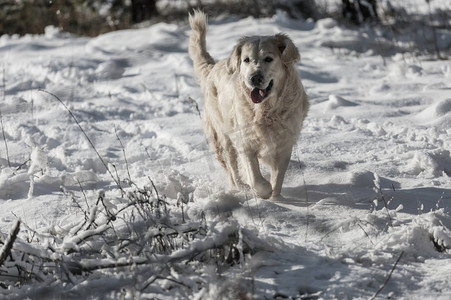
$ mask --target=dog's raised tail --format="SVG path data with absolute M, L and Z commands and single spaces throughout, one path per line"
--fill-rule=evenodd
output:
M 190 56 L 193 61 L 194 67 L 195 72 L 198 79 L 205 78 L 215 63 L 214 59 L 210 55 L 207 51 L 206 44 L 207 22 L 207 17 L 205 13 L 196 9 L 194 13 L 189 15 L 189 22 L 192 29 L 192 33 L 190 37 L 189 48 L 189 52 Z

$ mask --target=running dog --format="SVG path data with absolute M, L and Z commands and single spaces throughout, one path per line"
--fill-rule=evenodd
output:
M 217 159 L 227 172 L 233 185 L 238 188 L 250 187 L 260 197 L 266 199 L 280 196 L 283 181 L 290 159 L 293 146 L 297 141 L 305 118 L 309 108 L 309 103 L 295 65 L 300 59 L 299 51 L 287 35 L 280 33 L 273 36 L 253 36 L 241 38 L 227 59 L 217 62 L 211 57 L 206 48 L 207 17 L 202 11 L 196 11 L 188 17 L 192 30 L 189 45 L 189 53 L 194 65 L 194 70 L 204 95 L 204 131 L 211 144 Z M 260 163 L 267 165 L 271 173 L 270 182 L 263 177 L 260 168 Z

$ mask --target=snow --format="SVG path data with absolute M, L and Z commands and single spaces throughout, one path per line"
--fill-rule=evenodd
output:
M 291 20 L 281 13 L 273 18 L 211 21 L 207 42 L 211 54 L 217 59 L 226 58 L 241 35 L 288 33 L 300 50 L 302 59 L 298 68 L 311 102 L 311 108 L 300 138 L 293 152 L 280 201 L 273 202 L 256 198 L 250 191 L 235 191 L 228 185 L 225 174 L 210 151 L 201 127 L 202 95 L 194 77 L 187 49 L 190 30 L 187 26 L 161 23 L 145 28 L 108 33 L 95 38 L 78 38 L 49 27 L 43 36 L 1 36 L 0 41 L 0 61 L 4 76 L 4 97 L 0 104 L 5 138 L 0 142 L 0 243 L 5 243 L 17 219 L 23 223 L 13 250 L 23 253 L 52 257 L 46 264 L 54 263 L 61 268 L 65 259 L 71 275 L 65 280 L 55 281 L 42 272 L 43 285 L 35 279 L 20 286 L 2 274 L 12 267 L 12 260 L 0 268 L 0 295 L 19 298 L 65 293 L 71 297 L 124 298 L 185 298 L 204 299 L 221 297 L 359 299 L 372 298 L 385 281 L 399 257 L 399 262 L 378 297 L 402 299 L 449 299 L 451 295 L 451 188 L 451 131 L 451 62 L 427 60 L 404 52 L 382 57 L 371 35 L 341 27 L 331 19 L 313 21 Z M 139 252 L 119 257 L 122 245 L 115 245 L 113 232 L 122 238 L 130 225 L 126 220 L 139 219 L 140 209 L 127 213 L 128 201 L 146 201 L 154 208 L 165 200 L 165 209 L 158 208 L 157 218 L 137 222 L 132 226 L 149 226 L 142 234 L 142 240 L 178 234 L 172 241 L 186 245 L 169 253 L 159 252 L 153 257 L 138 256 Z M 197 261 L 190 255 L 208 250 L 216 256 Z M 79 122 L 80 128 L 61 103 L 45 91 L 55 94 L 69 108 Z M 110 273 L 101 268 L 112 264 L 128 266 Z M 141 265 L 157 261 L 153 275 Z M 100 268 L 80 277 L 75 269 Z M 81 257 L 91 249 L 96 250 L 99 257 Z M 161 220 L 160 227 L 150 226 L 156 219 Z M 377 44 L 389 46 L 390 41 L 381 40 Z M 185 219 L 186 224 L 175 223 L 176 218 Z M 183 240 L 193 231 L 193 241 Z M 426 12 L 427 6 L 415 7 Z M 221 251 L 213 249 L 224 244 Z

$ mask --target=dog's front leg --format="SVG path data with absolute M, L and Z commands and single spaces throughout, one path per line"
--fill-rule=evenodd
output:
M 274 198 L 280 196 L 282 186 L 285 174 L 290 160 L 291 154 L 291 148 L 278 154 L 277 158 L 273 162 L 271 169 L 271 183 L 273 191 L 272 192 L 272 197 Z
M 270 183 L 262 176 L 259 165 L 258 159 L 256 153 L 250 152 L 246 152 L 243 156 L 243 160 L 244 170 L 246 173 L 250 187 L 255 191 L 258 196 L 262 198 L 267 199 L 271 196 L 272 192 L 272 188 Z

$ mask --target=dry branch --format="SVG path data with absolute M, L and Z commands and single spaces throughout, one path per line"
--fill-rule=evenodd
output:
M 8 165 L 11 169 L 11 164 L 9 154 L 8 144 L 7 143 L 5 131 L 4 129 L 3 118 L 1 110 L 0 111 L 0 123 L 2 131 L 2 135 L 4 140 L 5 147 L 7 160 L 8 161 Z M 5 103 L 6 99 L 6 86 L 5 69 L 3 66 L 3 103 Z
M 402 251 L 399 256 L 392 268 L 383 284 L 382 284 L 378 290 L 373 296 L 371 299 L 371 300 L 376 298 L 379 294 L 385 287 L 388 283 L 395 269 L 402 257 L 404 253 L 404 251 Z
M 20 224 L 21 224 L 20 220 L 17 220 L 15 225 L 11 231 L 10 235 L 9 235 L 0 251 L 0 268 L 3 264 L 3 263 L 10 254 L 14 243 L 20 230 Z
M 114 126 L 114 130 L 117 138 L 121 146 L 125 163 L 129 180 L 131 183 L 132 181 L 130 173 L 129 166 L 127 159 L 126 152 L 125 153 L 125 148 L 118 134 L 116 126 Z

